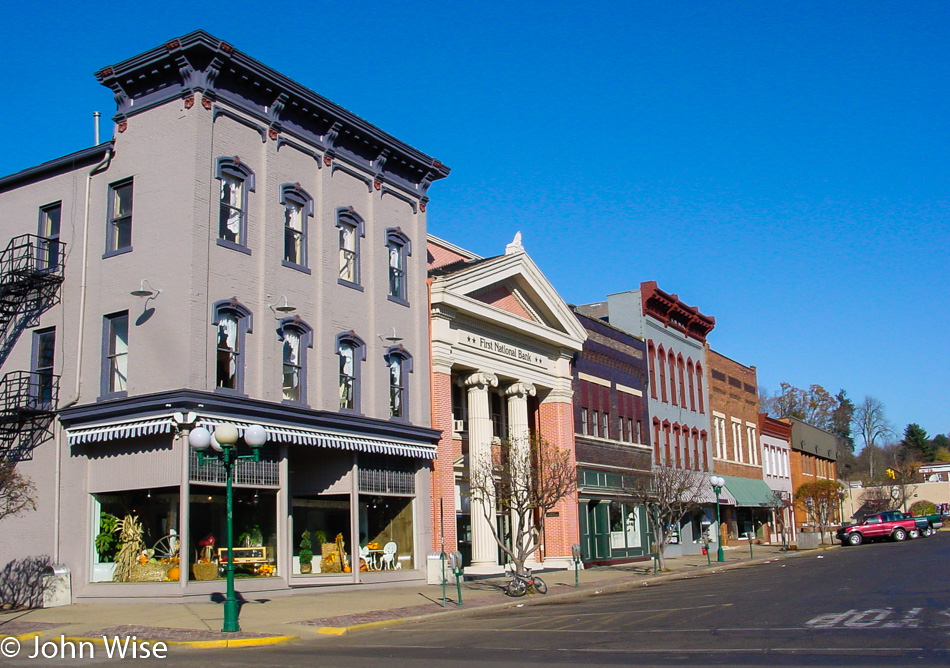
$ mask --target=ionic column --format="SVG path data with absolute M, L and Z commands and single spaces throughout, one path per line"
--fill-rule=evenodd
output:
M 498 386 L 498 378 L 491 373 L 479 372 L 466 377 L 462 383 L 467 389 L 469 457 L 469 476 L 480 467 L 490 466 L 491 458 L 492 426 L 490 413 L 489 388 Z M 497 565 L 497 547 L 493 535 L 495 499 L 472 494 L 471 503 L 472 549 L 472 566 L 486 566 Z M 486 518 L 486 509 L 490 510 Z
M 504 391 L 507 398 L 508 420 L 508 433 L 511 451 L 512 461 L 523 464 L 526 469 L 518 472 L 524 477 L 515 484 L 522 483 L 521 487 L 514 487 L 514 494 L 525 492 L 530 481 L 530 460 L 527 454 L 530 444 L 530 438 L 528 416 L 528 397 L 536 395 L 536 388 L 530 383 L 517 382 L 508 386 Z M 522 526 L 526 526 L 528 518 L 512 509 L 511 515 L 512 529 L 512 537 L 520 536 Z M 516 544 L 515 551 L 519 550 Z

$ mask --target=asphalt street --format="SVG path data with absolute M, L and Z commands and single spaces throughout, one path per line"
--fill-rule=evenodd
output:
M 810 553 L 728 571 L 708 571 L 627 591 L 545 602 L 537 595 L 520 608 L 514 599 L 511 607 L 350 634 L 336 638 L 319 638 L 292 645 L 241 650 L 172 650 L 163 666 L 226 665 L 233 668 L 297 665 L 388 668 L 429 665 L 508 667 L 547 664 L 559 666 L 623 665 L 736 665 L 791 666 L 950 665 L 950 578 L 945 577 L 950 559 L 950 532 L 941 532 L 930 538 L 898 543 L 877 543 Z

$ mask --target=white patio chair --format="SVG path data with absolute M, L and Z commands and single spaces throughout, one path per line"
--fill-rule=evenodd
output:
M 394 571 L 397 567 L 401 567 L 401 564 L 398 564 L 395 559 L 395 554 L 397 550 L 397 546 L 395 542 L 390 541 L 383 546 L 383 553 L 380 560 L 380 568 L 383 569 L 387 568 Z

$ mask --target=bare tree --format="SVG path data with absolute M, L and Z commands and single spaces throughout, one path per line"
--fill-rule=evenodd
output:
M 30 479 L 17 471 L 14 464 L 0 461 L 0 521 L 9 516 L 15 516 L 28 510 L 36 510 L 35 498 L 36 490 L 34 485 Z
M 688 469 L 681 469 L 663 466 L 654 467 L 652 476 L 644 476 L 635 478 L 630 494 L 634 501 L 646 507 L 652 525 L 658 566 L 661 570 L 665 570 L 665 550 L 671 534 L 685 515 L 700 507 L 707 499 L 707 490 L 711 489 L 707 476 L 700 472 Z
M 569 452 L 562 450 L 540 438 L 532 438 L 526 443 L 507 441 L 493 448 L 491 455 L 471 462 L 470 473 L 470 494 L 475 505 L 479 506 L 491 526 L 494 539 L 510 560 L 518 573 L 525 574 L 525 562 L 540 546 L 544 532 L 545 516 L 562 500 L 572 495 L 577 490 L 577 471 Z M 496 512 L 511 516 L 511 541 L 506 540 L 503 529 L 496 520 Z
M 788 546 L 787 521 L 787 514 L 794 504 L 790 492 L 774 490 L 763 506 L 769 509 L 774 519 L 777 530 L 781 537 L 783 548 Z
M 869 479 L 873 480 L 875 475 L 874 464 L 877 446 L 891 436 L 893 432 L 885 416 L 883 402 L 871 396 L 865 396 L 855 409 L 853 419 L 867 453 L 869 472 Z
M 801 484 L 795 492 L 795 500 L 817 526 L 820 532 L 821 541 L 824 542 L 825 533 L 839 510 L 842 497 L 843 486 L 835 480 L 819 479 Z

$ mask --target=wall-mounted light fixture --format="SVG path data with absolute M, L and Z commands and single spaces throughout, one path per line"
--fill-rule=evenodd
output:
M 154 298 L 161 294 L 162 289 L 155 289 L 147 279 L 142 279 L 140 283 L 140 288 L 130 292 L 131 295 L 139 297 Z M 148 284 L 148 288 L 144 287 Z
M 282 296 L 276 303 L 267 305 L 275 314 L 279 313 L 282 314 L 291 313 L 297 310 L 297 308 L 289 303 L 286 296 Z M 282 298 L 283 303 L 279 302 Z
M 378 335 L 378 338 L 385 343 L 392 345 L 399 343 L 404 339 L 396 333 L 396 329 L 394 326 L 389 333 L 383 334 Z

